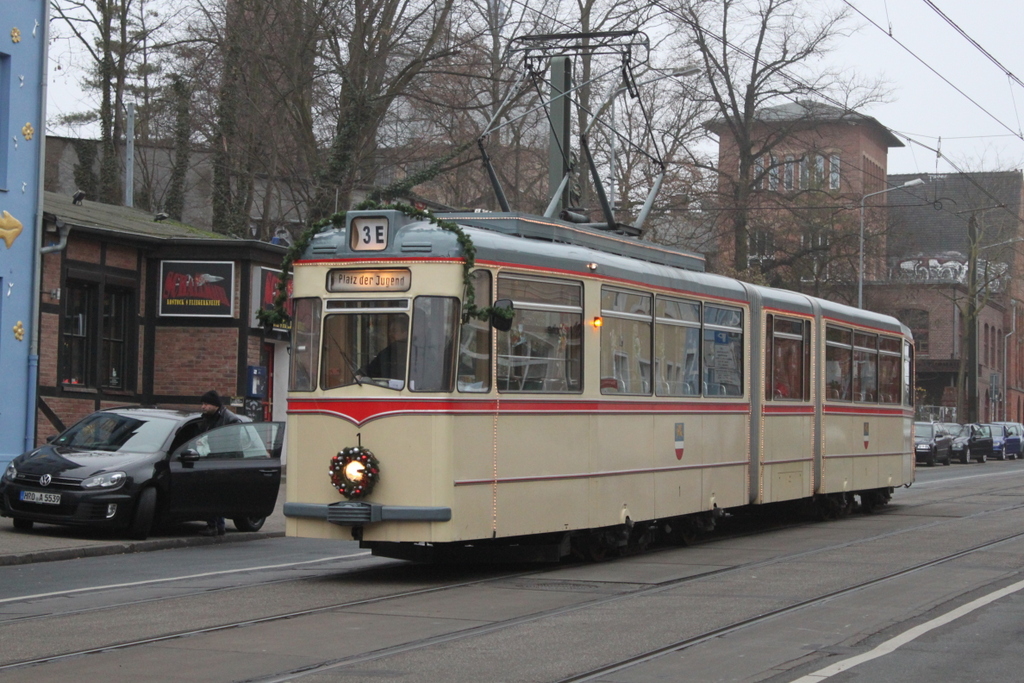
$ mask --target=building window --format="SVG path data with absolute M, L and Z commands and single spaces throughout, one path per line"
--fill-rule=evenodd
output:
M 808 189 L 810 181 L 809 175 L 810 177 L 809 163 L 806 155 L 799 158 L 799 189 L 803 190 Z
M 829 188 L 832 190 L 840 190 L 840 157 L 837 153 L 830 156 L 829 171 Z
M 777 191 L 779 187 L 779 166 L 777 158 L 773 155 L 770 155 L 769 159 L 770 159 L 768 174 L 768 182 L 769 190 Z
M 817 153 L 813 158 L 813 169 L 812 188 L 819 189 L 825 186 L 825 157 Z
M 95 386 L 95 377 L 90 359 L 95 358 L 93 351 L 94 333 L 96 322 L 94 315 L 98 288 L 96 284 L 68 281 L 65 290 L 65 310 L 63 336 L 63 361 L 62 384 L 69 385 Z
M 785 190 L 794 190 L 794 180 L 795 164 L 793 156 L 787 155 L 785 158 L 784 173 L 783 186 Z
M 928 355 L 929 351 L 929 311 L 920 309 L 905 309 L 898 312 L 897 318 L 910 329 L 913 334 L 917 355 Z
M 754 263 L 759 263 L 772 259 L 774 255 L 774 245 L 773 236 L 771 232 L 763 230 L 753 230 L 749 233 L 748 240 L 748 266 Z
M 828 279 L 829 275 L 830 251 L 830 237 L 827 230 L 818 228 L 806 231 L 801 237 L 802 248 L 809 254 L 811 267 L 810 280 L 817 281 Z
M 65 284 L 63 327 L 62 331 L 61 384 L 66 387 L 102 388 L 120 391 L 131 387 L 131 351 L 128 340 L 132 340 L 134 289 L 112 286 L 102 281 L 69 280 Z
M 754 159 L 754 167 L 753 188 L 760 190 L 764 185 L 764 174 L 765 170 L 764 165 L 764 157 L 759 156 Z

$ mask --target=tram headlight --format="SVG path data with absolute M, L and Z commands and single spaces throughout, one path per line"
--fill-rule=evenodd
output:
M 356 461 L 352 461 L 343 468 L 343 475 L 352 482 L 362 482 L 365 478 L 365 466 L 360 462 Z
M 345 448 L 332 458 L 330 466 L 330 472 L 331 482 L 340 493 L 350 499 L 359 498 L 370 494 L 379 478 L 380 474 L 380 464 L 376 457 L 366 447 L 359 446 Z

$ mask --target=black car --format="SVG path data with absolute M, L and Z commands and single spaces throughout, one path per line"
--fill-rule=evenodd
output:
M 933 467 L 938 461 L 945 465 L 949 465 L 952 457 L 952 443 L 953 439 L 943 424 L 938 422 L 915 422 L 914 426 L 916 462 L 922 462 Z
M 245 421 L 200 433 L 200 414 L 171 410 L 139 408 L 119 408 L 94 412 L 43 446 L 14 458 L 0 479 L 0 515 L 12 518 L 16 529 L 30 530 L 35 522 L 122 528 L 130 538 L 145 539 L 155 523 L 209 519 L 213 517 L 229 517 L 240 531 L 257 531 L 273 511 L 280 486 L 283 423 Z
M 973 460 L 983 463 L 993 455 L 993 442 L 991 429 L 988 425 L 978 424 L 967 424 L 961 426 L 960 431 L 953 436 L 952 452 L 954 458 L 965 464 Z

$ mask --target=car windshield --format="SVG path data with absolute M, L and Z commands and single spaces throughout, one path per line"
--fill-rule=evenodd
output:
M 948 424 L 947 428 L 951 436 L 955 437 L 957 436 L 961 436 L 964 430 L 962 425 L 956 424 Z
M 931 438 L 933 435 L 933 425 L 929 423 L 915 423 L 915 435 L 919 438 Z
M 97 412 L 85 418 L 60 435 L 52 443 L 56 445 L 83 450 L 117 452 L 149 453 L 159 451 L 176 425 L 176 420 L 153 416 L 129 415 L 111 412 Z

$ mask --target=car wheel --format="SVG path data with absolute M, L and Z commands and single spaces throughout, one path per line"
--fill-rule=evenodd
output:
M 983 453 L 978 457 L 978 461 L 981 463 L 986 463 L 988 458 L 988 454 L 987 453 Z
M 255 532 L 260 530 L 264 525 L 266 518 L 264 517 L 245 517 L 243 518 L 237 518 L 233 519 L 233 523 L 237 530 L 244 532 Z
M 963 454 L 961 462 L 964 464 L 969 464 L 970 462 L 970 452 L 966 449 Z
M 154 488 L 148 487 L 141 492 L 136 508 L 135 515 L 131 524 L 128 529 L 128 535 L 131 539 L 138 540 L 145 540 L 148 536 L 152 527 L 156 509 L 157 493 Z
M 15 518 L 12 520 L 14 528 L 18 530 L 27 531 L 32 529 L 34 524 L 32 520 L 23 519 L 19 518 Z
M 929 467 L 934 467 L 936 464 L 936 456 L 934 450 L 929 456 L 926 463 Z

